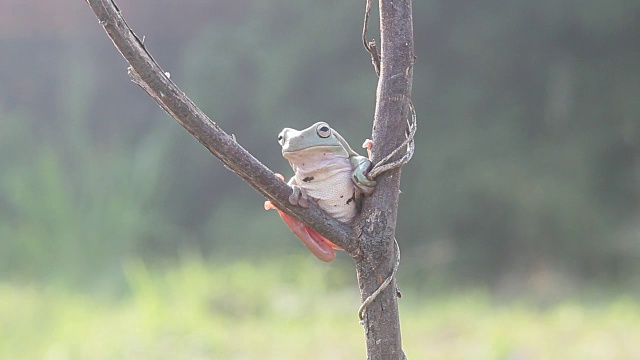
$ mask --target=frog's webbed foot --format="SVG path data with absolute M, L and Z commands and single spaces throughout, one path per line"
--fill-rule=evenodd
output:
M 364 174 L 360 173 L 355 173 L 354 171 L 353 177 L 353 181 L 355 185 L 360 191 L 366 195 L 371 195 L 375 189 L 377 182 L 373 180 L 369 180 Z
M 354 184 L 360 192 L 366 195 L 370 195 L 374 190 L 377 182 L 368 178 L 367 175 L 372 165 L 371 161 L 365 157 L 361 156 L 353 156 L 352 161 L 354 166 L 354 170 L 352 174 L 352 180 Z
M 289 197 L 289 202 L 293 205 L 297 205 L 306 208 L 309 206 L 309 200 L 307 196 L 305 191 L 300 186 L 293 184 L 292 185 L 290 180 L 290 184 L 292 188 L 292 193 Z

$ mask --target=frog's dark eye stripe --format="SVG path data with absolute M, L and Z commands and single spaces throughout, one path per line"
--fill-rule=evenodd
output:
M 329 126 L 325 123 L 322 123 L 317 126 L 317 134 L 322 138 L 328 138 L 331 134 L 331 130 Z

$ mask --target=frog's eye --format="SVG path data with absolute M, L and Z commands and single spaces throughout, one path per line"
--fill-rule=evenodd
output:
M 331 129 L 327 124 L 323 123 L 317 126 L 317 134 L 322 138 L 328 138 L 331 134 Z

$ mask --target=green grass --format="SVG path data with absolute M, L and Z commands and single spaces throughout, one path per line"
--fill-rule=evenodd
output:
M 128 287 L 126 294 L 118 298 L 101 297 L 53 286 L 29 286 L 12 283 L 0 283 L 0 357 L 8 359 L 360 359 L 365 357 L 363 331 L 357 320 L 358 294 L 352 287 L 352 280 L 334 266 L 322 264 L 309 258 L 284 258 L 272 263 L 241 262 L 228 264 L 191 258 L 168 270 L 151 270 L 141 262 L 130 263 L 124 270 Z M 481 292 L 462 292 L 456 295 L 439 296 L 413 293 L 406 287 L 400 301 L 404 348 L 410 359 L 634 359 L 640 352 L 640 305 L 628 298 L 613 299 L 597 306 L 570 301 L 542 310 L 526 304 L 497 305 Z

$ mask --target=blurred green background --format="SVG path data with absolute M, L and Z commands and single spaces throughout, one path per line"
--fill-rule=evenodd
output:
M 53 2 L 0 0 L 0 353 L 15 358 L 168 358 L 363 358 L 364 344 L 355 313 L 359 302 L 352 261 L 342 253 L 332 265 L 319 264 L 271 212 L 262 211 L 263 198 L 219 163 L 127 77 L 126 66 L 85 2 L 68 0 Z M 640 352 L 640 89 L 640 1 L 516 1 L 414 0 L 415 65 L 413 95 L 419 123 L 415 157 L 403 170 L 397 237 L 404 254 L 399 276 L 405 346 L 410 357 L 496 359 L 632 357 Z M 370 134 L 377 81 L 360 39 L 364 1 L 177 1 L 119 0 L 124 16 L 165 71 L 209 116 L 268 167 L 289 177 L 291 173 L 275 139 L 282 127 L 304 128 L 317 121 L 329 122 L 356 147 Z M 378 39 L 374 14 L 369 38 Z

